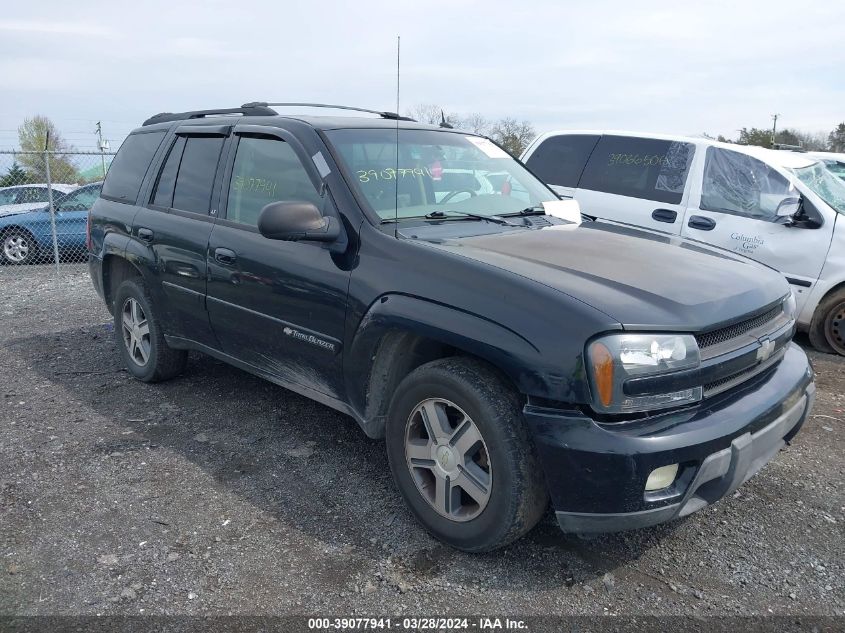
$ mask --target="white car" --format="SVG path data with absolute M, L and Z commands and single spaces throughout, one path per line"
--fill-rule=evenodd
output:
M 0 217 L 42 209 L 49 203 L 48 184 L 26 184 L 0 188 Z M 76 189 L 78 185 L 58 184 L 52 184 L 54 203 L 61 197 Z
M 832 174 L 819 159 L 807 154 L 720 143 L 709 139 L 638 133 L 589 131 L 557 131 L 539 136 L 522 155 L 523 163 L 561 195 L 576 199 L 584 213 L 617 223 L 633 225 L 692 239 L 745 255 L 781 271 L 791 285 L 799 313 L 799 327 L 807 331 L 815 348 L 845 355 L 845 182 Z M 703 276 L 702 283 L 720 283 Z

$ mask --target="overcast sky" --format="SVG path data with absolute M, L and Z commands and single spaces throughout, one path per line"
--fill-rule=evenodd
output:
M 250 100 L 320 101 L 395 110 L 395 36 L 402 35 L 401 110 L 420 103 L 437 103 L 456 113 L 479 112 L 490 118 L 510 116 L 531 121 L 539 132 L 557 128 L 606 128 L 736 136 L 737 127 L 770 127 L 772 113 L 780 113 L 779 126 L 826 132 L 845 119 L 845 1 L 754 0 L 645 2 L 598 0 L 573 2 L 475 0 L 366 2 L 212 1 L 124 2 L 72 1 L 5 2 L 0 19 L 0 150 L 16 146 L 18 124 L 36 112 L 51 117 L 69 141 L 81 149 L 94 147 L 93 123 L 102 119 L 106 136 L 118 142 L 145 118 L 160 111 L 234 106 Z

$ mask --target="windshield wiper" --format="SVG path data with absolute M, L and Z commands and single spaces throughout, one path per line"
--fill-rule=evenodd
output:
M 445 219 L 451 216 L 458 216 L 487 221 L 502 225 L 519 226 L 497 215 L 485 215 L 452 210 L 436 210 L 429 213 L 424 216 L 427 219 Z
M 535 206 L 529 207 L 513 213 L 502 214 L 502 217 L 531 216 L 529 215 L 546 215 L 545 208 L 541 205 L 537 205 Z

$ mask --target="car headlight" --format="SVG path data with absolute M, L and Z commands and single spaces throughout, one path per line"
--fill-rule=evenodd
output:
M 700 354 L 694 336 L 686 334 L 611 334 L 592 341 L 587 348 L 587 357 L 594 408 L 599 412 L 612 414 L 656 410 L 701 401 L 703 392 L 702 386 L 686 386 L 681 389 L 671 389 L 673 385 L 688 383 L 684 380 L 675 380 L 680 376 L 687 376 L 699 368 Z
M 796 301 L 794 294 L 791 291 L 784 300 L 783 303 L 783 310 L 786 315 L 791 319 L 795 319 L 796 317 L 797 306 Z

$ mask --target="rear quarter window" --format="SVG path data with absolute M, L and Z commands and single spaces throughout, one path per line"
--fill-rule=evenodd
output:
M 615 136 L 603 136 L 594 149 L 579 183 L 579 188 L 679 205 L 682 199 L 685 185 L 694 152 L 694 144 L 675 141 Z
M 131 134 L 121 146 L 110 167 L 102 189 L 102 196 L 125 202 L 134 203 L 138 196 L 140 188 L 151 161 L 155 154 L 165 134 L 164 130 Z
M 525 165 L 547 184 L 569 187 L 576 187 L 586 164 L 599 139 L 599 135 L 572 135 L 552 136 L 541 142 L 530 156 Z

